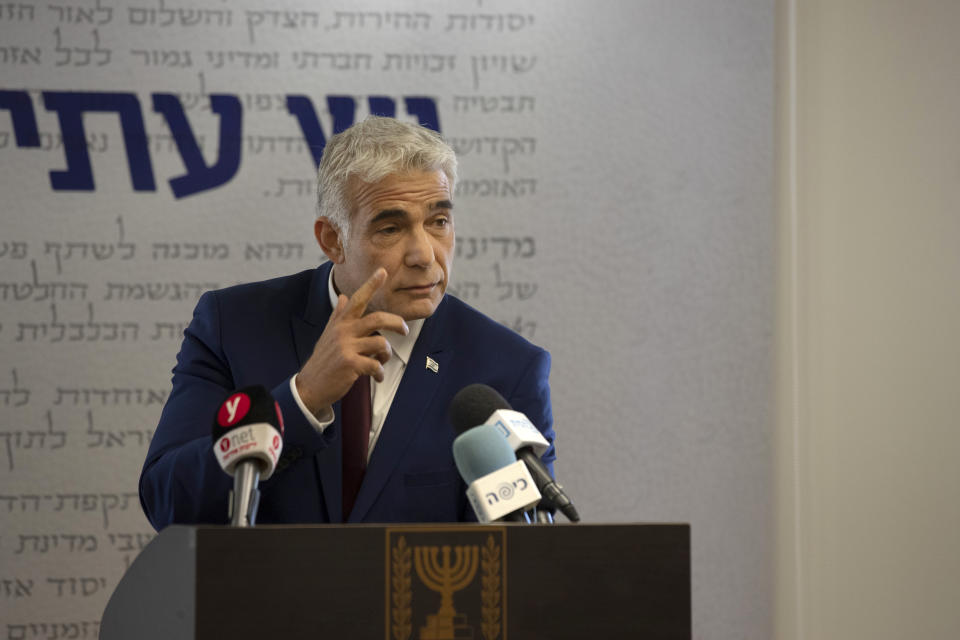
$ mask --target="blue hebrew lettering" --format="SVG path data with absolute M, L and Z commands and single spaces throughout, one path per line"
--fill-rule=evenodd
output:
M 424 97 L 409 96 L 405 98 L 405 105 L 408 114 L 417 116 L 419 124 L 423 126 L 431 129 L 439 133 L 440 129 L 439 120 L 436 102 L 433 98 Z
M 370 113 L 374 115 L 393 118 L 396 114 L 396 105 L 394 99 L 383 96 L 368 96 L 368 102 Z
M 88 112 L 116 112 L 119 116 L 133 188 L 137 191 L 156 191 L 155 183 L 140 104 L 136 95 L 132 93 L 46 91 L 42 94 L 46 109 L 57 112 L 61 130 L 67 166 L 64 171 L 50 171 L 51 187 L 56 191 L 91 191 L 95 189 L 82 114 Z
M 219 141 L 217 160 L 213 165 L 207 167 L 180 100 L 176 95 L 167 93 L 152 93 L 154 111 L 164 116 L 185 166 L 187 173 L 169 180 L 174 196 L 180 198 L 223 185 L 235 176 L 240 165 L 242 138 L 242 104 L 236 95 L 214 94 L 210 95 L 211 111 L 220 115 Z
M 326 139 L 311 101 L 308 97 L 300 95 L 287 95 L 287 108 L 289 113 L 297 118 L 305 140 L 311 151 L 315 164 L 319 165 Z M 350 127 L 354 122 L 356 107 L 355 99 L 348 96 L 327 96 L 328 109 L 333 118 L 333 134 L 339 133 Z
M 24 91 L 0 90 L 0 109 L 10 109 L 17 147 L 38 147 L 40 142 L 33 105 L 28 93 Z
M 435 100 L 429 97 L 414 97 L 404 98 L 406 109 L 408 114 L 417 116 L 419 124 L 439 132 L 439 119 Z M 385 117 L 396 117 L 396 103 L 394 99 L 386 96 L 368 96 L 370 114 Z

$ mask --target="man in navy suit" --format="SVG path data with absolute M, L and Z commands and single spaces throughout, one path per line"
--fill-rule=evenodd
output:
M 218 407 L 233 389 L 259 383 L 271 389 L 285 420 L 284 451 L 273 477 L 262 483 L 258 523 L 469 521 L 473 516 L 451 453 L 454 431 L 446 415 L 451 398 L 464 386 L 477 382 L 491 385 L 553 441 L 549 388 L 550 354 L 447 294 L 455 243 L 452 195 L 456 178 L 456 158 L 451 148 L 434 131 L 388 118 L 371 117 L 328 140 L 319 169 L 319 214 L 314 227 L 316 239 L 331 262 L 292 276 L 205 293 L 199 301 L 174 368 L 173 387 L 148 452 L 140 482 L 141 503 L 149 519 L 158 530 L 172 523 L 227 523 L 227 497 L 233 481 L 219 467 L 212 450 L 211 425 Z M 343 421 L 345 407 L 360 406 L 367 412 L 358 432 L 354 415 Z M 542 459 L 551 467 L 555 455 L 552 445 Z

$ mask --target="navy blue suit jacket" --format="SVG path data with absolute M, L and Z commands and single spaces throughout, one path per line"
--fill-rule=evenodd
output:
M 314 430 L 295 403 L 288 381 L 306 363 L 332 312 L 327 287 L 331 262 L 314 269 L 290 276 L 205 293 L 198 303 L 173 370 L 173 387 L 150 446 L 140 480 L 140 497 L 146 515 L 158 530 L 172 523 L 227 523 L 228 494 L 233 480 L 221 470 L 212 451 L 211 427 L 218 407 L 234 389 L 258 383 L 272 390 L 285 422 L 284 450 L 274 475 L 262 483 L 258 523 L 322 523 L 342 521 L 341 490 L 340 404 L 334 404 L 335 421 L 321 434 Z M 552 444 L 554 438 L 548 381 L 550 354 L 448 294 L 425 321 L 380 434 L 348 522 L 445 522 L 474 519 L 452 456 L 453 428 L 447 416 L 450 400 L 463 386 L 480 381 L 498 390 L 515 409 L 527 415 Z M 427 355 L 439 364 L 437 373 L 425 367 Z M 552 467 L 553 445 L 542 458 Z

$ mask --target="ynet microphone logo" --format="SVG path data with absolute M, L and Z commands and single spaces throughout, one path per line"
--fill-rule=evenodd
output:
M 283 417 L 278 401 L 274 401 L 274 406 L 277 416 L 280 434 L 284 434 L 284 424 Z
M 249 411 L 251 406 L 251 399 L 246 393 L 238 392 L 228 398 L 221 406 L 217 415 L 217 421 L 220 426 L 226 428 L 232 427 L 245 417 Z

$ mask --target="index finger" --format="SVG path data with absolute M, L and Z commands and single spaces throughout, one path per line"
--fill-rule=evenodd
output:
M 355 312 L 357 316 L 362 316 L 366 308 L 376 291 L 385 283 L 387 274 L 385 268 L 381 267 L 376 270 L 364 284 L 360 286 L 354 294 L 350 297 L 347 310 L 351 312 Z

